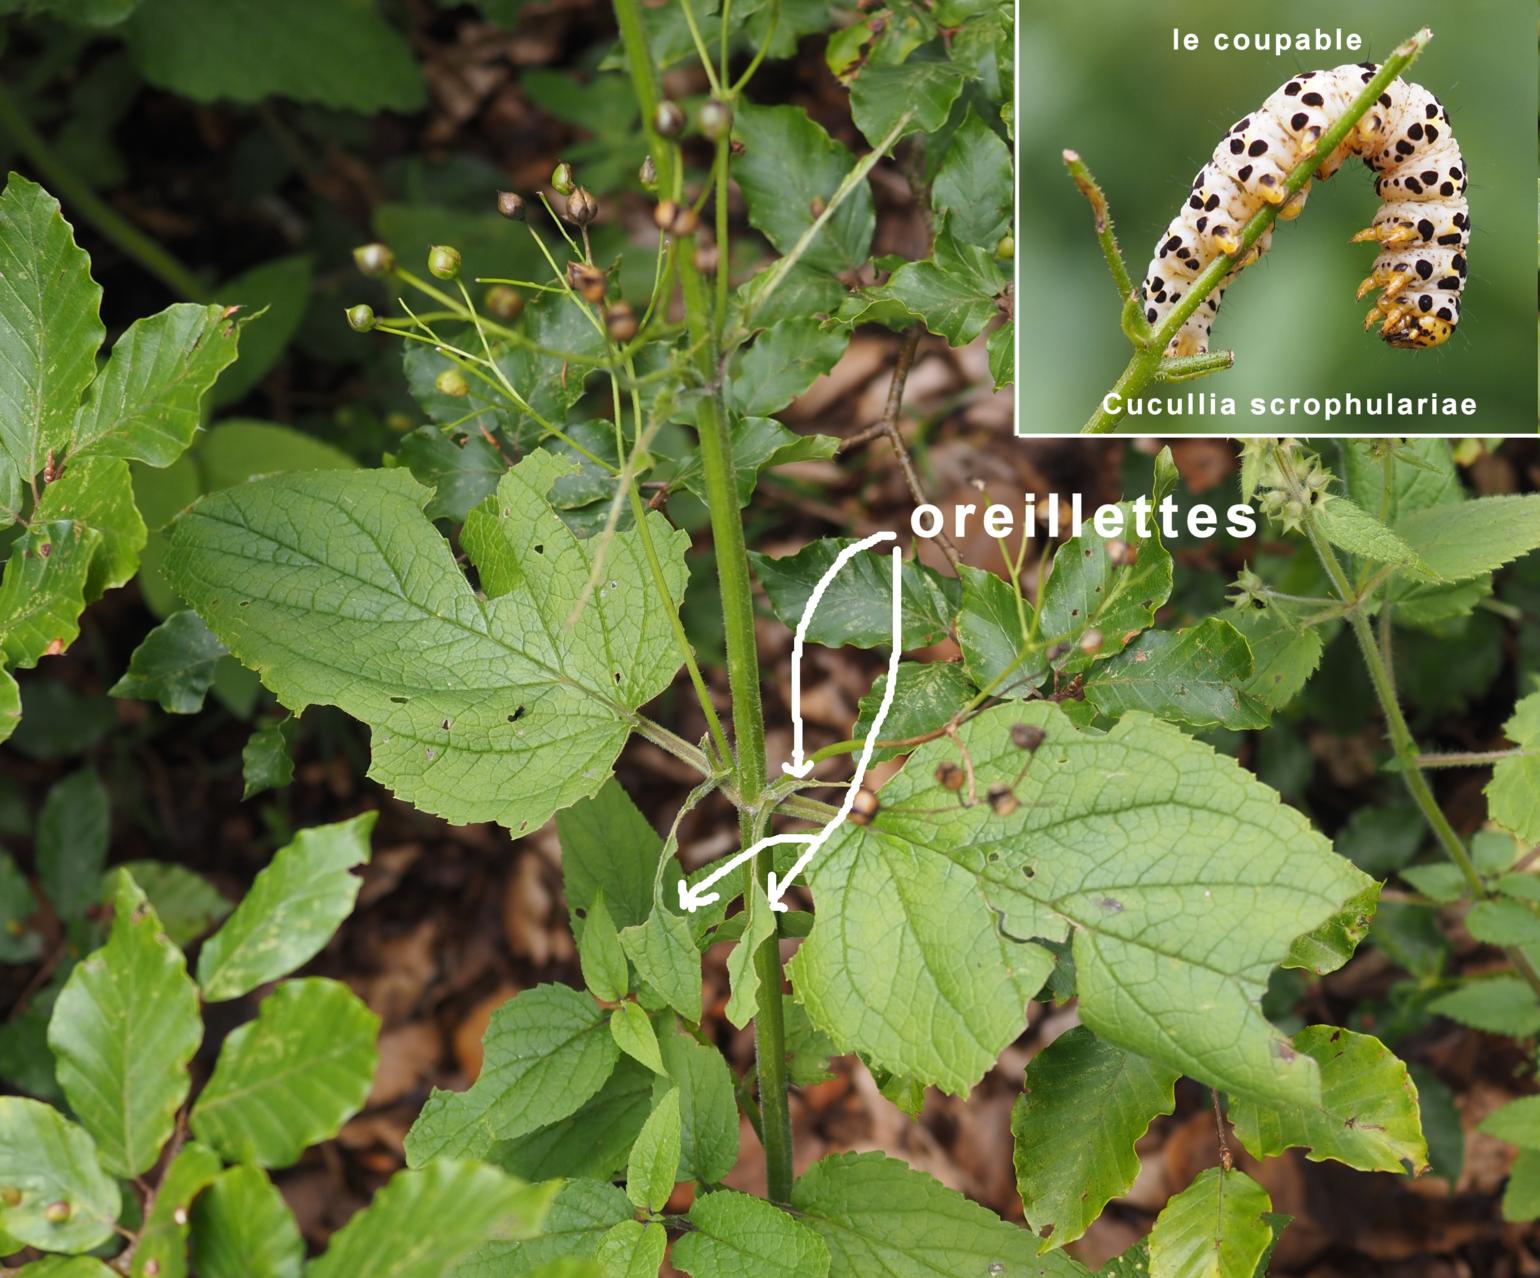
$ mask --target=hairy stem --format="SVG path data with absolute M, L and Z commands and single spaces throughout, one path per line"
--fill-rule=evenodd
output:
M 1322 162 L 1336 150 L 1389 84 L 1411 65 L 1432 34 L 1426 27 L 1398 46 L 1342 116 L 1324 133 L 1313 150 L 1291 170 L 1282 187 L 1278 204 L 1265 204 L 1246 222 L 1234 254 L 1217 256 L 1194 281 L 1181 300 L 1144 344 L 1138 345 L 1123 372 L 1083 426 L 1080 433 L 1101 434 L 1114 432 L 1123 418 L 1127 401 L 1145 390 L 1159 375 L 1165 350 L 1189 318 L 1276 220 L 1282 207 L 1307 184 Z M 1114 243 L 1108 261 L 1121 295 L 1129 298 L 1128 274 Z M 1082 163 L 1080 176 L 1071 164 L 1071 174 L 1084 192 L 1089 174 Z M 1109 410 L 1107 402 L 1116 393 L 1118 408 Z M 1104 253 L 1111 235 L 1108 217 Z M 1099 215 L 1098 236 L 1102 239 Z
M 0 83 L 0 130 L 9 136 L 54 195 L 93 226 L 97 232 L 183 300 L 204 301 L 211 299 L 208 283 L 114 209 L 56 155 L 49 143 L 33 126 Z

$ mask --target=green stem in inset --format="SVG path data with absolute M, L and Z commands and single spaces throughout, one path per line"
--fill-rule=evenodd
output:
M 1324 160 L 1334 152 L 1393 80 L 1409 67 L 1433 34 L 1425 27 L 1396 48 L 1343 114 L 1325 131 L 1312 151 L 1291 170 L 1279 191 L 1277 204 L 1265 204 L 1245 223 L 1235 253 L 1217 256 L 1194 280 L 1180 302 L 1144 344 L 1137 346 L 1125 369 L 1081 429 L 1081 433 L 1100 434 L 1115 432 L 1124 415 L 1128 400 L 1143 392 L 1159 375 L 1165 350 L 1187 321 L 1275 221 L 1284 205 L 1304 188 Z M 1111 234 L 1110 217 L 1102 227 L 1107 202 L 1087 171 L 1077 155 L 1069 168 L 1077 184 L 1097 210 L 1098 235 L 1121 296 L 1130 298 L 1131 279 Z M 1116 409 L 1107 408 L 1107 401 L 1116 395 Z
M 48 141 L 36 130 L 0 82 L 0 130 L 7 134 L 35 169 L 45 185 L 65 205 L 90 223 L 99 233 L 179 297 L 191 301 L 210 301 L 211 291 L 207 282 L 110 206 L 54 152 Z

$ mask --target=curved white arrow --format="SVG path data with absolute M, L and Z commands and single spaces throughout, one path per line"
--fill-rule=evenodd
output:
M 767 881 L 769 904 L 777 912 L 786 912 L 789 907 L 781 900 L 786 891 L 849 816 L 860 790 L 896 692 L 897 675 L 902 646 L 902 550 L 895 545 L 892 556 L 893 577 L 892 594 L 892 642 L 884 694 L 867 736 L 853 776 L 847 787 L 845 797 L 837 813 L 818 832 L 767 836 L 727 859 L 693 887 L 682 877 L 678 884 L 680 907 L 689 913 L 721 899 L 719 894 L 710 890 L 713 885 L 764 848 L 781 845 L 802 844 L 805 848 L 782 881 L 770 870 Z M 867 541 L 897 539 L 890 533 Z M 809 611 L 816 602 L 816 594 L 809 604 Z M 829 575 L 841 565 L 837 560 Z M 862 547 L 849 547 L 853 553 Z
M 806 778 L 814 764 L 804 758 L 803 721 L 801 711 L 801 677 L 803 650 L 808 630 L 817 608 L 829 585 L 845 565 L 855 556 L 880 543 L 897 539 L 895 532 L 881 531 L 841 550 L 817 583 L 807 601 L 795 632 L 791 661 L 791 698 L 790 709 L 793 731 L 792 759 L 782 764 L 783 771 L 798 779 Z

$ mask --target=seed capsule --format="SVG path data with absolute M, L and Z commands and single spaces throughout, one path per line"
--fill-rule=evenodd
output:
M 566 210 L 567 219 L 580 227 L 585 227 L 592 223 L 598 215 L 599 207 L 597 200 L 587 189 L 579 185 L 567 199 Z
M 618 301 L 606 309 L 604 317 L 607 331 L 612 340 L 621 344 L 628 342 L 637 335 L 638 321 L 633 309 L 629 304 L 623 301 Z
M 665 98 L 657 106 L 654 119 L 654 128 L 659 135 L 666 138 L 676 138 L 683 130 L 686 123 L 685 114 L 678 104 Z
M 555 168 L 551 176 L 550 183 L 554 190 L 563 196 L 570 196 L 576 187 L 573 170 L 569 163 L 561 162 Z
M 345 313 L 349 326 L 356 332 L 365 333 L 374 329 L 377 322 L 376 316 L 371 306 L 364 304 L 359 304 L 347 309 Z
M 1001 237 L 995 247 L 995 255 L 1002 260 L 1013 260 L 1015 245 L 1013 235 L 1008 234 Z
M 65 1200 L 59 1200 L 47 1205 L 44 1211 L 45 1220 L 53 1224 L 62 1224 L 69 1221 L 73 1211 L 72 1204 Z
M 639 169 L 638 176 L 640 182 L 644 189 L 651 193 L 657 190 L 659 178 L 656 166 L 651 155 L 647 155 Z
M 937 781 L 945 788 L 952 791 L 960 790 L 966 778 L 963 769 L 953 762 L 949 761 L 944 761 L 937 766 L 934 774 Z
M 524 299 L 516 290 L 506 285 L 495 285 L 488 289 L 483 299 L 483 306 L 487 313 L 499 320 L 509 322 L 517 320 L 524 310 Z
M 719 139 L 728 133 L 731 128 L 733 117 L 732 109 L 728 104 L 717 99 L 710 99 L 701 107 L 699 115 L 699 126 L 703 135 L 714 141 Z
M 664 200 L 657 205 L 654 212 L 654 221 L 659 228 L 669 234 L 676 236 L 686 236 L 693 232 L 698 224 L 698 216 L 694 210 L 671 200 Z
M 851 822 L 858 825 L 869 825 L 879 810 L 879 800 L 876 793 L 863 787 L 857 793 L 849 817 Z
M 1019 806 L 1019 800 L 1010 787 L 1003 785 L 997 785 L 990 788 L 987 798 L 992 809 L 997 815 L 1008 816 L 1015 812 Z
M 591 265 L 576 261 L 570 261 L 567 268 L 567 279 L 572 288 L 586 300 L 596 304 L 604 299 L 607 283 L 604 273 Z
M 385 274 L 394 269 L 396 259 L 391 249 L 383 243 L 376 242 L 358 246 L 353 253 L 355 264 L 362 274 L 373 277 Z
M 469 392 L 469 383 L 459 369 L 451 367 L 440 372 L 435 380 L 436 389 L 442 394 L 456 398 L 465 397 Z
M 1042 744 L 1046 737 L 1046 733 L 1044 729 L 1036 725 L 1018 723 L 1013 726 L 1010 733 L 1013 744 L 1022 749 L 1035 752 Z
M 516 193 L 508 191 L 500 191 L 497 195 L 497 210 L 503 217 L 513 220 L 525 220 L 525 200 Z
M 450 280 L 458 277 L 461 266 L 461 256 L 458 250 L 451 246 L 443 245 L 435 245 L 430 250 L 428 258 L 428 271 L 436 278 Z

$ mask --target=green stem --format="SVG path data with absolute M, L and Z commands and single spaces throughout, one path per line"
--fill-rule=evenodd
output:
M 53 194 L 92 225 L 103 236 L 179 297 L 192 301 L 209 301 L 211 293 L 208 283 L 115 210 L 55 154 L 49 143 L 31 124 L 4 86 L 0 83 L 0 129 L 7 133 Z
M 724 314 L 715 311 L 706 285 L 695 265 L 693 237 L 682 237 L 675 253 L 694 364 L 707 390 L 698 414 L 702 469 L 722 595 L 726 653 L 737 754 L 735 777 L 742 837 L 752 839 L 766 782 L 765 734 L 750 574 L 732 457 L 730 429 L 721 395 L 720 341 Z M 774 931 L 752 956 L 759 984 L 755 1024 L 757 1067 L 769 1198 L 788 1203 L 793 1179 L 784 1014 L 778 935 Z M 658 138 L 653 127 L 658 98 L 656 75 L 646 43 L 637 0 L 613 0 L 634 87 L 663 190 L 672 189 L 678 152 Z M 744 865 L 749 884 L 763 876 L 758 856 Z
M 1300 485 L 1286 454 L 1280 449 L 1277 454 L 1282 470 L 1294 496 L 1305 502 L 1304 531 L 1335 590 L 1347 606 L 1346 614 L 1386 722 L 1389 738 L 1408 792 L 1446 855 L 1456 865 L 1474 898 L 1485 899 L 1489 893 L 1460 835 L 1455 831 L 1433 793 L 1421 763 L 1421 753 L 1400 706 L 1390 659 L 1390 607 L 1382 609 L 1377 637 L 1362 607 L 1364 599 L 1354 588 L 1333 547 L 1320 532 L 1307 491 Z M 1519 949 L 1511 946 L 1504 951 L 1515 969 L 1540 994 L 1540 974 Z
M 1181 300 L 1145 344 L 1136 348 L 1127 366 L 1081 429 L 1081 434 L 1113 433 L 1123 418 L 1128 400 L 1140 394 L 1158 375 L 1166 348 L 1190 317 L 1274 223 L 1284 205 L 1308 183 L 1318 168 L 1340 145 L 1389 84 L 1411 65 L 1424 45 L 1433 37 L 1426 27 L 1398 46 L 1341 117 L 1322 136 L 1313 150 L 1291 170 L 1282 187 L 1278 204 L 1265 204 L 1245 223 L 1236 252 L 1216 257 L 1194 281 Z M 1129 277 L 1119 255 L 1107 259 L 1121 294 L 1129 297 L 1123 283 Z M 1116 410 L 1105 406 L 1115 392 L 1119 397 Z M 1086 190 L 1078 175 L 1076 183 Z

